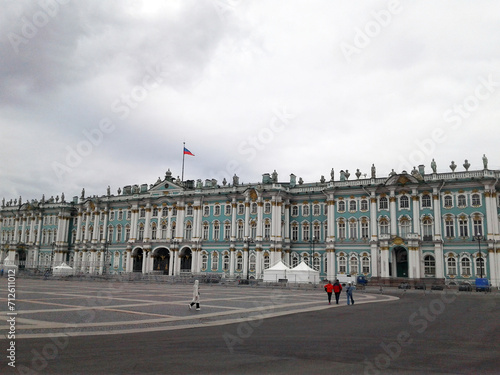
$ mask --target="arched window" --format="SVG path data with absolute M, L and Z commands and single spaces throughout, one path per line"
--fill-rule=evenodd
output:
M 380 234 L 389 234 L 389 222 L 386 218 L 382 218 L 381 220 L 380 218 L 379 224 L 380 230 Z
M 220 204 L 219 206 L 218 204 L 214 206 L 214 214 L 215 216 L 219 216 L 221 212 L 221 209 Z
M 257 212 L 257 207 L 258 207 L 257 203 L 253 202 L 251 205 L 251 212 L 252 214 L 256 214 Z
M 166 222 L 162 222 L 161 227 L 161 237 L 162 239 L 166 239 L 167 238 L 168 228 Z
M 229 270 L 229 266 L 230 260 L 229 256 L 227 253 L 223 255 L 223 269 L 224 271 L 228 271 Z
M 152 224 L 151 233 L 151 237 L 154 241 L 157 237 L 157 227 L 156 223 L 154 223 Z
M 387 210 L 388 208 L 388 201 L 387 197 L 381 197 L 379 200 L 379 210 Z
M 447 208 L 451 208 L 453 204 L 452 201 L 452 197 L 450 195 L 446 195 L 444 198 L 444 207 Z
M 457 197 L 457 203 L 458 207 L 462 208 L 466 207 L 466 199 L 465 195 L 462 194 Z
M 215 252 L 212 253 L 211 266 L 212 271 L 217 271 L 218 269 L 218 261 L 219 257 L 217 252 L 213 251 Z
M 351 212 L 355 212 L 357 209 L 357 202 L 354 200 L 350 200 L 349 203 L 349 211 Z
M 167 217 L 168 215 L 168 207 L 163 207 L 162 210 L 162 215 L 163 217 Z
M 298 216 L 298 206 L 292 206 L 292 210 L 291 215 L 295 217 L 296 216 Z
M 302 227 L 302 241 L 309 241 L 310 233 L 309 225 L 308 223 L 304 223 Z
M 338 212 L 345 212 L 345 202 L 343 200 L 339 200 L 338 203 Z
M 472 202 L 472 206 L 477 207 L 481 205 L 480 197 L 479 194 L 472 194 L 471 198 Z
M 206 271 L 208 267 L 208 255 L 205 253 L 203 253 L 201 258 L 201 269 L 202 271 Z
M 361 221 L 361 238 L 365 240 L 369 238 L 369 224 L 367 219 L 366 218 L 362 218 Z
M 409 200 L 408 196 L 404 195 L 400 197 L 400 209 L 408 209 L 409 207 Z
M 406 238 L 411 231 L 411 224 L 410 220 L 406 217 L 402 217 L 400 221 L 400 227 L 401 227 L 400 231 L 401 237 Z
M 116 242 L 122 242 L 122 227 L 123 226 L 119 225 L 117 227 Z
M 346 258 L 344 256 L 340 256 L 339 259 L 338 263 L 339 269 L 339 273 L 345 274 L 347 271 Z
M 190 205 L 187 207 L 186 214 L 188 216 L 193 216 L 193 207 L 194 206 Z
M 220 225 L 218 221 L 215 221 L 213 225 L 213 240 L 215 241 L 219 241 L 220 237 Z
M 237 272 L 241 272 L 243 268 L 243 258 L 241 254 L 238 254 L 236 258 L 236 270 Z
M 209 226 L 208 222 L 204 222 L 203 225 L 203 231 L 202 236 L 204 241 L 208 240 L 209 236 Z
M 362 259 L 362 273 L 365 274 L 369 274 L 370 272 L 370 261 L 369 257 L 365 256 Z
M 293 223 L 292 226 L 292 241 L 298 241 L 298 228 L 299 228 L 297 223 Z
M 184 236 L 187 241 L 191 240 L 192 236 L 192 225 L 190 221 L 187 221 L 185 225 L 185 236 Z
M 453 217 L 449 216 L 448 215 L 445 219 L 445 235 L 447 238 L 451 238 L 455 236 L 454 233 L 454 222 Z
M 271 232 L 271 226 L 270 221 L 266 219 L 266 220 L 264 224 L 264 240 L 268 241 L 270 240 Z
M 338 221 L 338 236 L 339 240 L 344 240 L 346 237 L 346 226 L 345 221 L 341 219 L 341 220 Z
M 358 236 L 357 235 L 357 222 L 355 219 L 351 219 L 349 222 L 349 238 L 352 240 L 356 240 Z
M 422 197 L 422 208 L 431 208 L 431 196 L 428 194 L 424 194 Z
M 256 238 L 257 226 L 256 222 L 254 220 L 251 224 L 250 229 L 251 230 L 250 237 L 251 239 L 255 239 Z
M 320 269 L 320 258 L 318 256 L 314 256 L 313 261 L 313 268 L 317 271 L 321 270 Z
M 427 255 L 425 256 L 424 257 L 424 268 L 425 276 L 430 277 L 435 277 L 435 271 L 436 273 L 435 264 L 435 258 L 431 255 Z
M 138 240 L 144 240 L 144 225 L 141 223 L 139 227 L 138 236 Z
M 459 236 L 462 237 L 468 237 L 468 220 L 466 216 L 461 216 L 458 221 L 459 229 Z
M 464 276 L 470 276 L 471 274 L 471 263 L 469 258 L 465 256 L 463 256 L 461 260 L 461 274 Z
M 485 268 L 484 254 L 483 257 L 479 258 L 480 257 L 476 258 L 476 277 L 486 277 Z
M 432 220 L 428 217 L 426 218 L 424 218 L 422 222 L 423 230 L 423 241 L 432 241 L 433 231 L 433 224 Z
M 313 215 L 315 216 L 319 216 L 320 214 L 320 206 L 319 204 L 315 204 L 313 207 Z
M 224 224 L 224 240 L 226 241 L 230 240 L 231 232 L 231 223 L 228 221 L 227 220 Z
M 270 202 L 266 202 L 264 206 L 264 213 L 268 214 L 271 213 L 271 204 Z
M 264 264 L 264 269 L 268 269 L 270 266 L 270 258 L 268 253 L 265 253 L 263 258 Z
M 350 261 L 350 269 L 349 271 L 351 275 L 355 275 L 358 274 L 359 270 L 358 269 L 358 258 L 355 256 L 351 256 Z
M 455 276 L 457 273 L 457 268 L 456 259 L 453 257 L 449 257 L 447 261 L 448 275 L 453 276 Z
M 360 205 L 360 210 L 364 212 L 368 210 L 368 201 L 366 199 L 362 199 L 364 200 L 361 200 Z
M 238 240 L 242 240 L 244 236 L 244 222 L 241 220 L 239 220 L 237 226 L 237 238 Z
M 304 216 L 308 216 L 310 215 L 309 206 L 308 204 L 304 204 L 302 207 L 302 215 Z
M 204 217 L 209 216 L 210 208 L 209 206 L 204 206 L 203 211 L 203 215 L 206 216 Z
M 255 272 L 256 266 L 256 258 L 255 254 L 251 254 L 249 257 L 249 271 L 251 272 Z
M 297 255 L 294 255 L 292 258 L 292 267 L 296 267 L 299 263 L 299 257 L 298 259 Z

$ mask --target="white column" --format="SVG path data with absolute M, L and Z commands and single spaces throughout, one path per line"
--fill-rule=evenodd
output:
M 26 235 L 26 221 L 27 219 L 25 215 L 24 214 L 22 218 L 21 233 L 21 237 L 20 241 L 23 243 L 25 243 L 27 242 Z
M 84 242 L 88 242 L 90 238 L 89 235 L 89 229 L 91 213 L 88 211 L 84 213 L 86 215 L 85 228 L 84 238 Z
M 288 242 L 289 240 L 290 242 L 290 204 L 288 200 L 286 203 L 285 201 L 284 221 L 284 232 L 282 235 L 284 236 L 284 240 Z
M 250 202 L 248 196 L 245 201 L 245 213 L 244 232 L 244 237 L 247 238 L 249 237 L 250 233 Z
M 144 231 L 144 242 L 147 242 L 151 240 L 151 216 L 152 212 L 149 202 L 147 206 L 145 209 L 146 214 L 145 219 L 145 221 L 144 226 L 145 224 Z
M 433 199 L 434 217 L 434 221 L 435 227 L 434 225 L 435 240 L 437 241 L 442 240 L 442 232 L 441 228 L 442 224 L 441 211 L 441 203 L 438 189 L 434 187 L 433 192 Z
M 391 235 L 395 236 L 398 234 L 397 229 L 397 222 L 396 201 L 397 199 L 394 194 L 394 190 L 393 189 L 390 193 L 389 201 L 390 215 L 390 223 Z
M 234 276 L 235 264 L 235 250 L 234 248 L 230 248 L 230 275 L 231 277 Z
M 327 249 L 326 251 L 327 257 L 327 279 L 333 281 L 335 277 L 336 273 L 335 251 L 336 250 L 331 249 Z
M 77 243 L 81 242 L 82 222 L 82 213 L 80 209 L 79 210 L 77 216 L 76 224 L 77 230 L 76 239 L 76 243 Z
M 182 241 L 184 236 L 184 226 L 185 210 L 184 203 L 178 202 L 177 205 L 177 209 L 176 230 L 176 239 Z
M 233 198 L 231 204 L 232 209 L 231 216 L 232 214 L 231 221 L 231 230 L 230 239 L 231 241 L 235 241 L 236 240 L 237 228 L 236 222 L 237 210 L 237 205 L 236 198 Z
M 262 241 L 263 233 L 263 203 L 261 198 L 260 197 L 257 203 L 258 204 L 257 209 L 257 221 L 256 240 L 258 241 Z
M 389 276 L 389 247 L 383 246 L 385 247 L 380 247 L 381 261 L 381 267 L 380 274 L 381 272 L 381 277 L 386 278 L 390 277 Z
M 258 278 L 262 277 L 263 260 L 262 249 L 258 249 L 256 252 L 256 276 L 257 280 Z
M 417 194 L 417 190 L 413 188 L 413 193 L 411 197 L 413 205 L 413 233 L 420 234 L 420 215 L 419 202 L 419 198 Z
M 131 220 L 131 224 L 130 222 L 131 227 L 130 242 L 135 242 L 137 239 L 138 221 L 139 211 L 137 205 L 132 206 Z

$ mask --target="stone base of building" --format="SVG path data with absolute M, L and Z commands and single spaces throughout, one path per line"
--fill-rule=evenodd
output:
M 425 285 L 426 288 L 430 288 L 433 286 L 445 286 L 445 278 L 423 278 L 415 279 L 396 277 L 387 278 L 377 277 L 372 277 L 370 280 L 369 285 L 378 285 L 390 287 L 397 287 L 406 282 L 411 288 L 420 287 Z

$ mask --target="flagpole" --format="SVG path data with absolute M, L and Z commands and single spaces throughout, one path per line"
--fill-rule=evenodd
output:
M 183 181 L 184 171 L 184 167 L 185 151 L 184 153 L 185 146 L 185 142 L 183 142 L 183 154 L 182 165 L 181 184 Z

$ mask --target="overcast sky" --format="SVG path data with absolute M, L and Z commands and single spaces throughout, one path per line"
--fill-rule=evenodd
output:
M 465 158 L 471 163 L 470 169 L 482 169 L 482 155 L 489 157 L 489 169 L 500 169 L 498 126 L 500 122 L 500 3 L 496 1 L 312 1 L 166 0 L 162 1 L 132 0 L 48 0 L 42 1 L 2 0 L 0 16 L 0 198 L 40 199 L 65 193 L 66 199 L 79 194 L 84 187 L 88 195 L 104 195 L 109 184 L 114 194 L 119 186 L 156 182 L 169 168 L 174 176 L 181 176 L 183 141 L 194 156 L 186 156 L 184 179 L 230 178 L 236 173 L 244 183 L 260 181 L 263 173 L 277 171 L 280 181 L 287 182 L 291 173 L 307 182 L 317 182 L 323 174 L 328 180 L 332 167 L 338 180 L 340 170 L 349 170 L 352 180 L 357 169 L 368 174 L 373 163 L 380 177 L 424 164 L 428 173 L 433 157 L 440 173 L 448 171 L 452 159 L 462 171 Z

